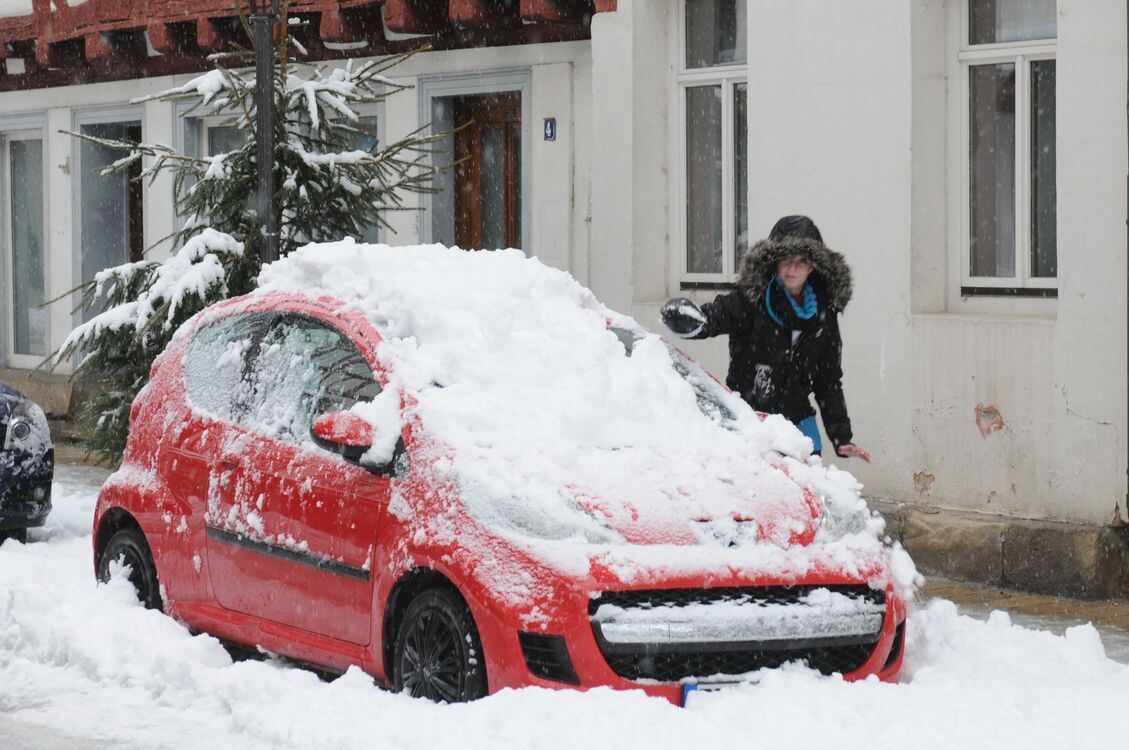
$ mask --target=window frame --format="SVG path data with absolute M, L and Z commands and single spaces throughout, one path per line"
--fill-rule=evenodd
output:
M 293 311 L 283 311 L 274 316 L 264 329 L 257 345 L 247 352 L 246 366 L 254 385 L 249 406 L 253 410 L 260 406 L 259 358 L 263 353 L 262 345 L 268 341 L 270 336 L 281 330 L 284 335 L 288 333 L 287 327 L 299 328 L 307 326 L 324 330 L 336 335 L 348 347 L 350 355 L 355 355 L 364 366 L 376 389 L 374 397 L 385 390 L 377 373 L 362 350 L 349 334 L 339 326 L 317 316 Z M 304 430 L 297 432 L 289 429 L 300 416 L 296 408 L 287 431 L 276 434 L 266 433 L 253 423 L 240 421 L 239 426 L 263 438 L 286 443 L 300 450 L 308 451 L 312 446 L 319 453 L 326 453 L 340 458 L 344 457 L 317 444 L 312 437 L 312 425 L 319 415 L 317 407 L 321 399 L 311 403 L 309 424 L 303 424 Z M 321 379 L 315 384 L 320 390 L 333 371 L 328 368 L 320 368 Z M 312 359 L 303 363 L 308 367 L 314 367 Z
M 34 369 L 43 362 L 44 357 L 32 354 L 22 354 L 15 351 L 15 317 L 13 288 L 14 263 L 11 210 L 11 198 L 12 194 L 10 152 L 7 146 L 12 140 L 41 140 L 44 199 L 42 215 L 43 225 L 43 257 L 44 293 L 45 299 L 50 299 L 51 282 L 50 237 L 49 231 L 50 201 L 46 200 L 49 174 L 48 167 L 49 159 L 45 117 L 39 114 L 4 120 L 0 124 L 0 170 L 4 170 L 0 182 L 0 200 L 4 201 L 0 212 L 0 221 L 3 225 L 1 264 L 3 268 L 4 286 L 2 319 L 4 323 L 3 366 L 21 369 Z M 51 319 L 48 315 L 45 343 L 49 353 L 53 347 Z
M 362 104 L 353 107 L 359 119 L 374 119 L 376 124 L 378 148 L 383 148 L 387 146 L 385 104 L 383 100 L 373 103 Z M 387 228 L 378 224 L 376 228 L 376 244 L 387 244 Z M 364 238 L 356 237 L 357 242 L 362 242 Z
M 738 275 L 736 265 L 736 224 L 735 155 L 736 129 L 733 121 L 737 86 L 749 82 L 747 51 L 746 62 L 698 68 L 687 68 L 686 12 L 688 0 L 677 0 L 673 5 L 676 18 L 672 24 L 674 40 L 670 48 L 676 62 L 671 67 L 673 72 L 674 152 L 672 175 L 674 182 L 675 210 L 671 212 L 671 246 L 673 250 L 672 271 L 679 291 L 698 288 L 725 288 L 735 283 Z M 722 272 L 692 272 L 688 271 L 687 212 L 688 206 L 687 161 L 688 153 L 687 130 L 687 88 L 720 85 L 722 92 L 721 127 L 722 173 Z M 746 173 L 746 195 L 750 195 L 751 175 Z
M 1031 241 L 1032 163 L 1030 150 L 1033 124 L 1031 114 L 1031 63 L 1057 59 L 1057 38 L 975 45 L 969 43 L 971 3 L 975 0 L 959 0 L 958 7 L 959 18 L 954 27 L 957 31 L 953 60 L 956 85 L 954 92 L 958 146 L 956 150 L 959 204 L 958 208 L 959 224 L 958 239 L 959 297 L 1057 297 L 1060 277 L 1037 277 L 1032 275 Z M 1015 97 L 1015 168 L 1013 177 L 1015 189 L 1015 277 L 973 276 L 971 272 L 971 185 L 970 70 L 973 66 L 1014 63 L 1016 72 Z
M 70 175 L 72 202 L 71 229 L 71 251 L 72 277 L 81 284 L 90 280 L 83 278 L 82 267 L 83 236 L 82 227 L 82 139 L 72 136 L 70 162 L 73 166 Z M 109 105 L 96 107 L 74 108 L 71 112 L 71 128 L 73 133 L 82 133 L 82 126 L 121 123 L 136 123 L 141 129 L 141 142 L 146 142 L 146 128 L 143 105 Z M 81 307 L 82 292 L 76 287 L 73 297 L 72 327 L 82 323 L 85 312 Z M 150 180 L 141 180 L 141 203 L 143 210 L 148 204 L 150 197 Z M 143 215 L 142 220 L 142 248 L 147 249 L 150 244 Z M 73 361 L 78 364 L 77 358 Z
M 519 92 L 521 104 L 521 151 L 520 200 L 521 250 L 528 255 L 532 254 L 531 239 L 533 193 L 532 132 L 532 67 L 503 67 L 468 73 L 447 73 L 423 75 L 417 79 L 417 124 L 423 129 L 418 135 L 425 136 L 435 135 L 432 130 L 432 108 L 434 99 L 511 92 Z M 420 209 L 416 214 L 415 234 L 420 244 L 430 244 L 436 241 L 432 227 L 435 197 L 431 192 L 419 195 Z M 429 158 L 429 164 L 435 165 L 434 158 Z

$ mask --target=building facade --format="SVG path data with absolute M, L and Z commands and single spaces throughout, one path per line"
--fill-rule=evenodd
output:
M 1008 519 L 1036 519 L 1104 528 L 1127 520 L 1126 218 L 1129 153 L 1125 0 L 392 0 L 381 2 L 311 1 L 291 5 L 304 21 L 305 43 L 323 58 L 364 57 L 429 41 L 433 49 L 410 58 L 394 74 L 414 87 L 367 114 L 378 139 L 396 139 L 429 124 L 440 131 L 472 121 L 446 149 L 466 162 L 443 178 L 441 194 L 420 197 L 420 212 L 397 213 L 381 239 L 395 245 L 436 241 L 468 247 L 517 246 L 571 273 L 607 303 L 658 330 L 657 309 L 670 296 L 706 301 L 732 284 L 741 254 L 783 214 L 808 213 L 854 269 L 856 296 L 843 316 L 845 389 L 858 443 L 875 455 L 874 465 L 849 463 L 871 497 Z M 131 102 L 176 85 L 207 65 L 201 56 L 236 35 L 228 3 L 35 2 L 0 3 L 9 57 L 0 84 L 0 135 L 3 145 L 3 367 L 26 371 L 62 341 L 74 321 L 69 305 L 37 306 L 67 292 L 102 266 L 129 260 L 172 230 L 176 220 L 169 181 L 140 185 L 93 175 L 108 156 L 60 131 L 133 136 L 214 154 L 232 134 L 221 123 L 193 120 L 167 102 Z M 684 345 L 719 376 L 727 366 L 724 339 Z

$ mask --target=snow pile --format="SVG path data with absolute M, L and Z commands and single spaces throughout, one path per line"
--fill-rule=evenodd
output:
M 810 442 L 781 416 L 761 417 L 697 366 L 630 319 L 604 307 L 572 277 L 513 250 L 477 253 L 435 246 L 397 247 L 346 242 L 309 245 L 262 271 L 259 294 L 281 291 L 341 299 L 364 314 L 385 337 L 380 356 L 393 364 L 400 385 L 416 400 L 423 423 L 451 450 L 449 472 L 472 515 L 516 539 L 535 539 L 538 552 L 584 543 L 607 546 L 610 565 L 678 564 L 742 564 L 794 569 L 804 564 L 777 554 L 791 542 L 811 540 L 823 503 L 828 509 L 819 541 L 842 543 L 846 534 L 857 551 L 877 552 L 881 524 L 871 521 L 853 478 L 810 457 Z M 757 534 L 739 533 L 738 525 L 755 520 Z M 650 559 L 633 544 L 662 548 Z M 686 548 L 716 539 L 713 552 Z M 801 485 L 812 487 L 814 495 L 806 498 Z
M 431 747 L 550 749 L 561 748 L 764 747 L 904 749 L 999 748 L 1105 750 L 1122 746 L 1129 733 L 1129 667 L 1106 658 L 1094 627 L 1075 627 L 1062 636 L 1016 627 L 1000 612 L 985 623 L 960 615 L 952 603 L 936 600 L 910 617 L 904 682 L 896 685 L 867 681 L 850 684 L 797 667 L 762 673 L 758 683 L 720 693 L 695 694 L 685 710 L 635 692 L 526 690 L 507 691 L 469 705 L 443 706 L 384 692 L 356 669 L 329 683 L 277 660 L 233 663 L 213 637 L 191 634 L 168 617 L 141 608 L 122 579 L 100 587 L 93 582 L 89 529 L 96 490 L 90 481 L 76 482 L 62 466 L 54 511 L 45 530 L 32 530 L 33 543 L 0 545 L 0 747 L 11 737 L 36 737 L 31 747 L 234 748 L 245 749 Z

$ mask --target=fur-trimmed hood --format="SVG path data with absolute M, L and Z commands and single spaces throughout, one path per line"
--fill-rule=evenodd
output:
M 800 256 L 810 261 L 814 267 L 811 275 L 817 289 L 822 288 L 830 299 L 831 307 L 842 312 L 851 298 L 853 289 L 851 271 L 844 257 L 816 240 L 793 235 L 758 241 L 742 259 L 737 285 L 754 304 L 759 304 L 765 289 L 775 274 L 779 261 L 796 256 Z

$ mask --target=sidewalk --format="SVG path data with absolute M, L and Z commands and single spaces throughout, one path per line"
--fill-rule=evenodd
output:
M 930 577 L 918 597 L 923 602 L 933 598 L 947 599 L 957 604 L 961 613 L 984 620 L 992 610 L 1008 611 L 1014 624 L 1051 631 L 1060 634 L 1070 627 L 1090 623 L 1100 631 L 1108 657 L 1129 664 L 1129 602 L 1121 600 L 1082 600 L 1025 593 L 997 587 Z

